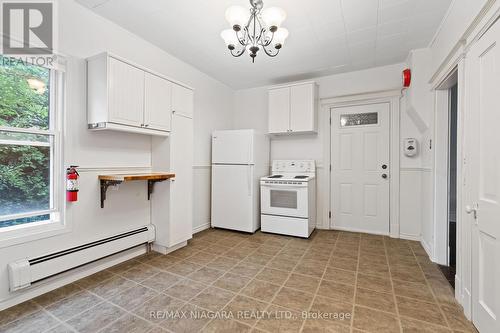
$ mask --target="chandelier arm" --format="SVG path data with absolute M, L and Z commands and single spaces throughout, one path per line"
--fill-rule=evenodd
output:
M 256 27 L 258 20 L 256 13 L 254 12 L 252 16 L 253 20 L 252 22 L 253 24 L 251 37 L 252 44 L 257 44 L 259 39 L 258 38 L 257 34 Z
M 270 32 L 272 33 L 271 38 L 267 41 L 262 43 L 262 46 L 266 47 L 270 45 L 274 39 L 275 34 L 274 32 Z
M 276 53 L 274 55 L 272 52 L 268 51 L 266 47 L 263 47 L 263 49 L 267 56 L 268 55 L 270 57 L 275 57 L 279 54 L 280 50 L 281 49 L 277 49 Z
M 261 27 L 259 34 L 257 38 L 257 44 L 264 45 L 263 42 L 263 35 L 264 37 L 263 33 L 264 29 L 262 28 Z
M 246 46 L 246 41 L 245 39 L 246 33 L 242 34 L 244 35 L 240 37 L 240 35 L 238 31 L 235 31 L 236 36 L 239 42 L 242 46 Z
M 234 57 L 238 57 L 242 56 L 245 52 L 246 49 L 244 48 L 239 52 L 235 52 L 237 53 L 232 52 L 235 50 L 230 50 L 231 55 Z
M 263 46 L 262 39 L 264 35 L 265 30 L 264 26 L 258 16 L 256 16 L 256 21 L 259 25 L 260 30 L 257 38 L 256 41 L 258 43 Z

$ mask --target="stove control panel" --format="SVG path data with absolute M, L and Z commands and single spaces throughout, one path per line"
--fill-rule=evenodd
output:
M 316 168 L 315 167 L 315 160 L 274 160 L 272 164 L 272 169 L 273 173 L 315 173 Z

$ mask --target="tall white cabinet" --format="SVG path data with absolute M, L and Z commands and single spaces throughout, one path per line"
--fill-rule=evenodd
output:
M 176 174 L 175 178 L 169 182 L 155 184 L 155 193 L 152 197 L 152 222 L 156 228 L 156 240 L 153 246 L 156 251 L 163 253 L 167 253 L 185 245 L 187 241 L 192 238 L 193 228 L 193 113 L 193 100 L 194 94 L 193 90 L 180 86 L 173 86 L 171 120 L 171 136 L 167 139 L 154 136 L 152 143 L 152 165 L 153 171 L 165 170 L 165 165 Z
M 268 98 L 268 130 L 270 134 L 317 133 L 317 127 L 318 90 L 315 82 L 303 82 L 284 86 L 273 87 L 269 89 Z
M 112 130 L 152 135 L 151 158 L 151 172 L 174 172 L 176 177 L 171 180 L 156 183 L 151 198 L 151 222 L 155 227 L 156 235 L 154 249 L 165 254 L 183 246 L 193 236 L 193 134 L 194 92 L 192 88 L 120 57 L 106 52 L 87 59 L 88 117 L 88 126 L 90 130 Z

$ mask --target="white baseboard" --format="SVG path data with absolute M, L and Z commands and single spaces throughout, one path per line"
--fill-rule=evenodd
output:
M 464 293 L 463 294 L 463 302 L 461 303 L 464 309 L 464 311 L 465 315 L 468 320 L 472 320 L 472 296 L 470 290 L 466 289 L 468 288 L 463 288 Z
M 315 229 L 322 230 L 331 230 L 331 229 L 328 225 L 324 226 L 326 225 L 316 225 Z
M 459 304 L 463 304 L 464 294 L 463 296 L 462 287 L 462 282 L 457 273 L 455 276 L 455 297 L 459 303 Z
M 407 240 L 416 241 L 420 242 L 421 241 L 421 237 L 420 235 L 416 235 L 406 234 L 400 233 L 400 237 L 399 238 Z
M 31 287 L 25 290 L 11 293 L 12 297 L 8 299 L 0 301 L 0 311 L 34 298 L 51 291 L 108 268 L 130 259 L 146 253 L 146 246 L 140 246 L 111 256 L 97 261 L 58 275 L 43 281 L 35 284 Z
M 429 258 L 432 260 L 430 261 L 434 261 L 434 260 L 431 248 L 427 242 L 422 238 L 420 241 Z
M 185 241 L 171 247 L 168 247 L 154 243 L 153 243 L 152 247 L 153 251 L 160 253 L 164 255 L 168 254 L 177 250 L 187 245 L 187 241 Z
M 385 233 L 381 232 L 381 233 L 367 230 L 352 228 L 347 228 L 335 226 L 334 225 L 331 229 L 331 230 L 335 230 L 352 232 L 363 233 L 377 235 L 389 236 L 389 233 Z
M 193 234 L 195 234 L 210 228 L 211 227 L 211 223 L 209 222 L 204 224 L 203 224 L 199 226 L 193 228 Z

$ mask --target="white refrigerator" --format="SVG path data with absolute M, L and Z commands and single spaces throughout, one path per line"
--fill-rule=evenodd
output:
M 212 227 L 228 229 L 252 233 L 260 228 L 260 178 L 269 174 L 269 160 L 270 144 L 268 136 L 251 129 L 247 130 L 233 130 L 215 131 L 212 135 L 212 184 L 211 223 Z

